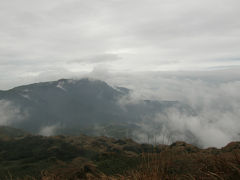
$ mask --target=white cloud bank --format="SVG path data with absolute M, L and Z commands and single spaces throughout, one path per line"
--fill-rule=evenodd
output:
M 149 72 L 121 74 L 103 73 L 93 73 L 91 76 L 101 78 L 112 84 L 125 87 L 132 89 L 131 99 L 126 103 L 132 103 L 136 102 L 140 99 L 165 100 L 178 101 L 190 107 L 195 113 L 192 114 L 185 111 L 182 111 L 177 108 L 168 108 L 162 113 L 156 114 L 154 118 L 144 120 L 138 125 L 142 128 L 135 132 L 135 135 L 138 140 L 148 142 L 150 134 L 155 136 L 151 141 L 155 141 L 162 143 L 164 138 L 164 143 L 179 140 L 183 140 L 206 147 L 213 146 L 220 147 L 225 145 L 231 141 L 240 141 L 240 75 L 239 69 L 233 69 L 231 70 L 210 71 L 200 72 Z
M 17 123 L 23 120 L 27 117 L 27 112 L 21 112 L 19 107 L 15 106 L 12 102 L 3 100 L 0 100 L 0 125 L 5 125 L 10 126 L 15 123 Z

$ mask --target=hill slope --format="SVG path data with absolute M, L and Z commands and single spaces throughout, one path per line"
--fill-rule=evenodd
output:
M 23 131 L 23 130 L 18 129 L 6 126 L 0 126 L 0 139 L 4 140 L 8 140 L 18 138 L 22 138 L 30 134 L 27 134 L 29 133 Z
M 14 179 L 17 177 L 23 178 L 27 176 L 34 177 L 38 179 L 49 179 L 53 180 L 66 179 L 142 179 L 213 179 L 240 179 L 240 142 L 233 142 L 220 149 L 212 148 L 204 149 L 200 149 L 184 142 L 176 142 L 170 145 L 159 145 L 139 144 L 129 139 L 117 139 L 105 137 L 73 136 L 55 136 L 49 137 L 35 136 L 29 134 L 21 137 L 16 137 L 8 140 L 0 138 L 0 179 Z M 17 132 L 16 129 L 8 128 L 9 130 Z
M 175 106 L 181 109 L 190 110 L 190 108 L 186 107 L 175 101 L 154 101 L 144 100 L 133 103 L 127 103 L 125 104 L 119 103 L 119 100 L 129 95 L 130 90 L 123 88 L 114 88 L 102 81 L 86 79 L 76 80 L 61 79 L 57 81 L 32 84 L 18 87 L 5 91 L 0 91 L 0 107 L 1 105 L 4 112 L 1 113 L 6 117 L 1 124 L 9 125 L 26 130 L 30 132 L 46 135 L 61 134 L 78 134 L 82 133 L 92 135 L 107 135 L 119 138 L 120 137 L 131 136 L 131 131 L 137 128 L 142 119 L 151 118 L 157 113 L 161 112 L 166 108 Z

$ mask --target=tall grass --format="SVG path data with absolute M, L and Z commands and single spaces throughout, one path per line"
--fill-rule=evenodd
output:
M 46 172 L 42 172 L 40 180 L 78 180 L 82 179 L 91 180 L 155 180 L 240 180 L 240 151 L 227 152 L 216 154 L 212 154 L 204 151 L 193 153 L 181 152 L 174 150 L 167 149 L 158 153 L 154 152 L 148 153 L 143 153 L 141 156 L 141 162 L 136 169 L 127 172 L 123 175 L 108 176 L 96 170 L 90 170 L 86 171 L 83 167 L 73 167 L 66 169 L 62 169 L 53 173 Z M 37 180 L 37 178 L 26 177 L 20 180 Z M 10 175 L 8 179 L 13 179 Z
M 143 154 L 143 160 L 137 169 L 127 173 L 124 177 L 114 178 L 119 179 L 136 180 L 216 180 L 240 180 L 240 156 L 239 152 L 229 153 L 218 155 L 207 155 L 203 153 L 184 154 L 180 154 L 173 152 L 166 151 L 166 152 L 157 153 L 153 153 Z

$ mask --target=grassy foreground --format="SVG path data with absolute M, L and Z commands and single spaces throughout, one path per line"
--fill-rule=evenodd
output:
M 120 180 L 124 179 L 131 180 L 183 180 L 187 179 L 192 180 L 236 180 L 240 180 L 240 142 L 233 142 L 220 149 L 213 148 L 201 149 L 192 145 L 182 142 L 177 142 L 170 145 L 159 145 L 155 146 L 148 144 L 139 144 L 129 139 L 116 139 L 105 137 L 73 136 L 60 136 L 48 137 L 36 136 L 20 132 L 14 133 L 15 130 L 5 129 L 0 132 L 0 179 L 3 180 L 63 180 L 78 180 L 82 179 L 93 180 Z
M 153 149 L 153 152 L 142 152 L 137 156 L 131 157 L 120 155 L 114 153 L 105 157 L 101 157 L 99 160 L 83 162 L 81 158 L 78 157 L 67 163 L 59 162 L 63 164 L 55 166 L 47 170 L 42 170 L 40 174 L 35 177 L 30 175 L 19 178 L 10 175 L 5 178 L 8 179 L 31 180 L 47 180 L 84 179 L 93 180 L 97 179 L 102 180 L 165 180 L 182 180 L 186 179 L 193 180 L 224 180 L 240 180 L 240 143 L 234 142 L 221 149 L 210 148 L 208 149 L 202 150 L 182 142 L 178 142 L 169 146 L 165 146 L 158 149 Z

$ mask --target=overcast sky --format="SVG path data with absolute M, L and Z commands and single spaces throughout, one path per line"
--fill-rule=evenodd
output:
M 180 132 L 191 131 L 206 147 L 213 145 L 220 147 L 232 140 L 239 140 L 240 92 L 240 0 L 234 0 L 0 0 L 0 89 L 5 90 L 19 85 L 42 81 L 56 80 L 62 78 L 76 78 L 88 76 L 104 80 L 111 84 L 127 87 L 134 90 L 133 99 L 177 100 L 191 106 L 199 115 L 191 117 L 174 110 L 168 111 L 166 117 L 156 116 L 152 127 L 147 127 L 150 132 L 155 128 L 155 123 L 162 123 L 167 116 L 166 127 L 171 130 Z M 8 112 L 2 104 L 0 111 L 4 121 L 4 114 Z M 151 125 L 148 121 L 146 125 Z
M 219 69 L 234 68 L 240 65 L 240 0 L 234 0 L 49 0 L 0 0 L 0 89 L 7 89 L 17 85 L 40 80 L 47 80 L 53 77 L 68 77 L 72 75 L 90 72 L 97 69 L 106 69 L 111 72 L 150 71 L 209 71 Z

